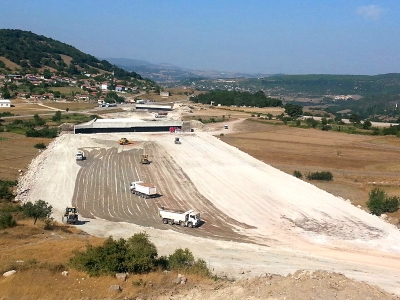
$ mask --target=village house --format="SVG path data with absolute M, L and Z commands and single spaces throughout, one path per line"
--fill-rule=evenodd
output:
M 11 101 L 7 99 L 1 99 L 0 102 L 0 108 L 7 108 L 11 107 Z
M 115 88 L 115 91 L 120 92 L 124 92 L 125 90 L 125 86 L 121 85 L 117 85 Z

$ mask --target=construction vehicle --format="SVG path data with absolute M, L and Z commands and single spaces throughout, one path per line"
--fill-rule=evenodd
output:
M 130 189 L 131 193 L 147 199 L 150 198 L 155 197 L 159 194 L 157 194 L 157 190 L 155 186 L 147 183 L 145 183 L 142 181 L 137 181 L 135 182 L 131 182 L 130 187 Z
M 167 117 L 168 113 L 169 112 L 159 112 L 155 114 L 155 118 L 163 118 Z
M 190 227 L 188 228 L 198 227 L 201 221 L 200 217 L 200 213 L 196 212 L 193 210 L 189 210 L 185 212 L 181 211 L 177 211 L 164 209 L 164 207 L 160 207 L 162 208 L 159 208 L 159 215 L 162 219 L 163 224 L 168 224 L 172 225 L 175 224 L 179 225 L 183 227 Z
M 178 136 L 177 138 L 176 136 L 175 140 L 175 144 L 181 144 L 181 142 Z
M 78 217 L 77 208 L 75 207 L 66 207 L 65 213 L 62 216 L 62 222 L 66 224 L 76 224 L 78 221 Z
M 83 151 L 78 151 L 76 155 L 76 161 L 81 161 L 85 159 L 85 157 Z
M 75 158 L 77 161 L 82 160 L 86 159 L 85 158 L 85 154 L 84 156 L 83 151 L 78 151 L 75 156 Z
M 126 138 L 120 138 L 122 139 L 118 140 L 119 145 L 127 145 L 132 143 L 134 143 Z
M 140 162 L 142 164 L 149 164 L 150 162 L 148 158 L 148 154 L 142 154 Z

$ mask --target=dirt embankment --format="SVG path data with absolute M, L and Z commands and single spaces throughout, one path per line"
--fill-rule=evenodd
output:
M 64 135 L 59 138 L 33 162 L 30 170 L 19 186 L 20 199 L 34 201 L 41 198 L 55 207 L 55 218 L 59 217 L 65 206 L 78 203 L 85 217 L 81 229 L 91 234 L 101 236 L 128 237 L 137 232 L 146 231 L 159 250 L 159 255 L 168 255 L 178 248 L 190 248 L 197 257 L 203 258 L 218 275 L 239 278 L 252 278 L 270 273 L 286 275 L 302 269 L 340 272 L 351 278 L 378 285 L 388 291 L 400 294 L 400 285 L 396 282 L 400 275 L 399 246 L 400 234 L 397 228 L 308 183 L 280 171 L 221 141 L 207 132 L 180 134 L 182 145 L 173 144 L 175 134 L 126 134 L 127 139 L 138 141 L 133 147 L 116 145 L 120 135 L 114 134 L 80 135 Z M 155 208 L 163 203 L 181 208 L 192 208 L 204 214 L 205 226 L 197 229 L 168 227 L 157 220 Z M 129 182 L 137 179 L 146 179 L 159 186 L 161 198 L 144 200 L 130 194 L 127 188 Z M 140 166 L 137 161 L 142 149 L 146 149 L 153 163 L 148 166 Z M 76 149 L 84 150 L 88 160 L 81 164 L 75 161 Z M 283 294 L 275 297 L 284 298 Z

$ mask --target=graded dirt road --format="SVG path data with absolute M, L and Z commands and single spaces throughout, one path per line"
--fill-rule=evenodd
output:
M 77 206 L 83 217 L 91 218 L 96 217 L 111 221 L 133 223 L 141 226 L 162 229 L 171 229 L 193 235 L 214 238 L 245 241 L 250 239 L 235 232 L 235 227 L 250 228 L 244 224 L 241 224 L 217 209 L 214 205 L 198 192 L 196 188 L 180 167 L 176 165 L 173 159 L 161 145 L 155 142 L 136 142 L 136 144 L 119 146 L 115 142 L 96 140 L 99 144 L 104 143 L 104 147 L 112 147 L 108 149 L 94 149 L 90 152 L 87 147 L 83 148 L 87 155 L 87 159 L 78 163 L 81 168 L 77 177 L 75 191 L 73 198 L 73 204 Z M 193 208 L 201 213 L 201 217 L 203 222 L 199 228 L 192 229 L 166 225 L 161 222 L 158 212 L 159 207 L 186 211 Z M 146 182 L 157 186 L 158 197 L 146 199 L 130 194 L 129 183 L 138 180 Z M 151 164 L 147 165 L 140 164 L 140 157 L 144 152 L 150 155 Z
M 132 134 L 126 137 L 137 142 L 130 146 L 120 146 L 115 142 L 121 137 L 114 134 L 80 135 L 64 135 L 58 138 L 35 160 L 19 186 L 19 199 L 34 201 L 41 199 L 53 205 L 57 219 L 68 204 L 77 204 L 85 222 L 79 227 L 88 233 L 101 236 L 128 237 L 137 232 L 146 231 L 159 250 L 160 255 L 170 254 L 177 248 L 190 248 L 195 255 L 204 259 L 218 275 L 223 273 L 233 277 L 252 277 L 267 273 L 274 273 L 286 275 L 299 269 L 336 271 L 355 279 L 378 285 L 388 291 L 400 294 L 400 233 L 397 228 L 310 184 L 278 170 L 223 142 L 208 133 L 180 134 L 182 145 L 174 145 L 172 134 Z M 201 212 L 205 222 L 200 228 L 194 229 L 163 225 L 156 215 L 158 205 L 179 209 L 192 208 Z M 129 182 L 138 179 L 157 185 L 160 193 L 159 198 L 144 200 L 129 193 L 128 188 Z M 143 166 L 137 163 L 143 147 L 149 155 L 152 164 Z M 76 163 L 74 157 L 77 149 L 83 149 L 88 157 L 87 161 Z

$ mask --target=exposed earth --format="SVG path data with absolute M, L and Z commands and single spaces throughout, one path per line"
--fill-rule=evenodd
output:
M 219 134 L 232 132 L 241 120 L 227 121 L 230 129 L 197 127 L 194 133 L 179 133 L 182 144 L 174 144 L 175 133 L 140 133 L 124 134 L 134 144 L 122 146 L 115 142 L 122 136 L 118 134 L 74 135 L 65 133 L 58 138 L 32 162 L 28 172 L 20 179 L 18 199 L 24 201 L 41 199 L 50 203 L 54 209 L 54 217 L 59 220 L 66 206 L 77 205 L 81 216 L 80 229 L 95 236 L 129 237 L 134 233 L 146 231 L 162 255 L 170 254 L 177 248 L 189 248 L 195 256 L 203 258 L 217 275 L 238 279 L 250 279 L 231 286 L 227 283 L 217 288 L 196 292 L 196 287 L 189 291 L 158 299 L 201 299 L 221 299 L 350 299 L 392 299 L 390 292 L 400 296 L 400 231 L 394 226 L 313 185 L 283 172 L 225 143 L 218 138 Z M 188 228 L 163 224 L 156 213 L 159 206 L 183 210 L 194 209 L 200 212 L 204 223 L 198 228 Z M 157 186 L 159 197 L 152 199 L 143 199 L 129 193 L 129 182 L 141 180 Z M 75 162 L 75 154 L 78 149 L 85 151 L 87 159 L 81 162 Z M 150 165 L 140 165 L 139 160 L 142 153 L 148 154 L 151 161 Z M 265 274 L 288 275 L 296 273 L 284 278 Z M 328 271 L 311 274 L 305 271 Z M 343 276 L 366 283 L 358 283 Z

